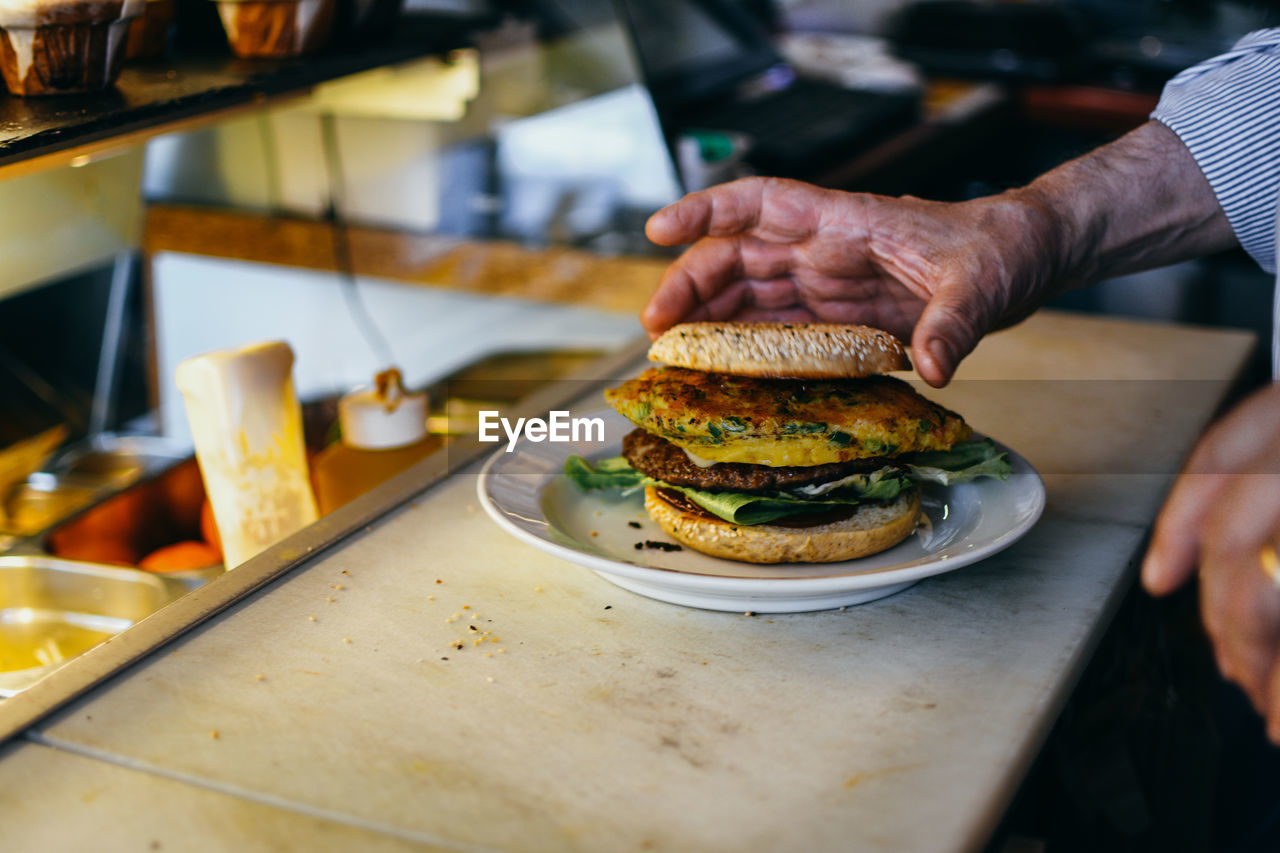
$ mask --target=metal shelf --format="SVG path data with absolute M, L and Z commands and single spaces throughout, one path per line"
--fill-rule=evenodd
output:
M 260 106 L 270 101 L 304 94 L 317 84 L 356 73 L 438 54 L 469 45 L 472 32 L 481 22 L 473 17 L 412 16 L 404 18 L 386 43 L 336 49 L 320 55 L 292 60 L 243 60 L 232 58 L 225 48 L 203 46 L 194 50 L 183 50 L 180 58 L 125 67 L 115 88 L 95 94 L 40 98 L 24 98 L 0 95 L 0 179 L 69 162 L 78 155 L 139 142 L 151 136 L 219 120 L 231 112 Z

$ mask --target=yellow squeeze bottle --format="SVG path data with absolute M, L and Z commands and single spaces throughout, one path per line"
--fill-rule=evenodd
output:
M 356 498 L 401 472 L 441 447 L 443 442 L 427 432 L 428 399 L 424 393 L 408 393 L 404 389 L 400 372 L 394 368 L 378 374 L 372 387 L 359 388 L 340 398 L 338 406 L 341 438 L 321 451 L 314 462 L 314 481 L 320 512 L 326 514 Z

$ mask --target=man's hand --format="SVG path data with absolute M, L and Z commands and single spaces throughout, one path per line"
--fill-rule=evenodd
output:
M 1280 745 L 1280 596 L 1280 588 L 1264 570 L 1280 545 L 1280 385 L 1258 392 L 1212 427 L 1202 438 L 1174 486 L 1158 518 L 1142 571 L 1143 585 L 1154 595 L 1164 595 L 1183 585 L 1199 569 L 1202 618 L 1224 676 L 1240 685 L 1267 722 L 1269 739 Z
M 778 179 L 746 179 L 693 194 L 653 215 L 647 227 L 649 238 L 662 245 L 694 244 L 667 271 L 641 317 L 652 336 L 683 320 L 758 320 L 854 322 L 880 327 L 912 343 L 919 374 L 935 387 L 947 383 L 959 362 L 987 331 L 1022 319 L 1057 291 L 1106 277 L 1172 263 L 1236 245 L 1235 238 L 1213 192 L 1189 151 L 1172 131 L 1153 120 L 1119 140 L 1053 170 L 1026 187 L 987 198 L 953 204 L 845 193 Z
M 941 387 L 987 331 L 1025 316 L 1042 302 L 1055 272 L 1054 219 L 1045 208 L 1014 193 L 958 204 L 844 193 L 786 180 L 749 178 L 693 194 L 655 214 L 648 223 L 647 236 L 660 245 L 694 244 L 667 271 L 641 317 L 652 336 L 679 322 L 704 320 L 853 322 L 879 327 L 913 343 L 916 366 L 926 382 Z

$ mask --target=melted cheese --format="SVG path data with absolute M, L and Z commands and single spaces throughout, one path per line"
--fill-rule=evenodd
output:
M 697 455 L 687 448 L 681 448 L 691 463 L 700 468 L 708 468 L 718 463 L 714 460 Z

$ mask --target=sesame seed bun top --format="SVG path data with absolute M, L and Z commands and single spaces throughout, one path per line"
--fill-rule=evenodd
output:
M 862 325 L 809 323 L 733 323 L 697 322 L 674 325 L 651 345 L 648 356 L 652 360 L 696 370 L 766 378 L 855 378 L 912 368 L 902 344 L 887 332 Z

